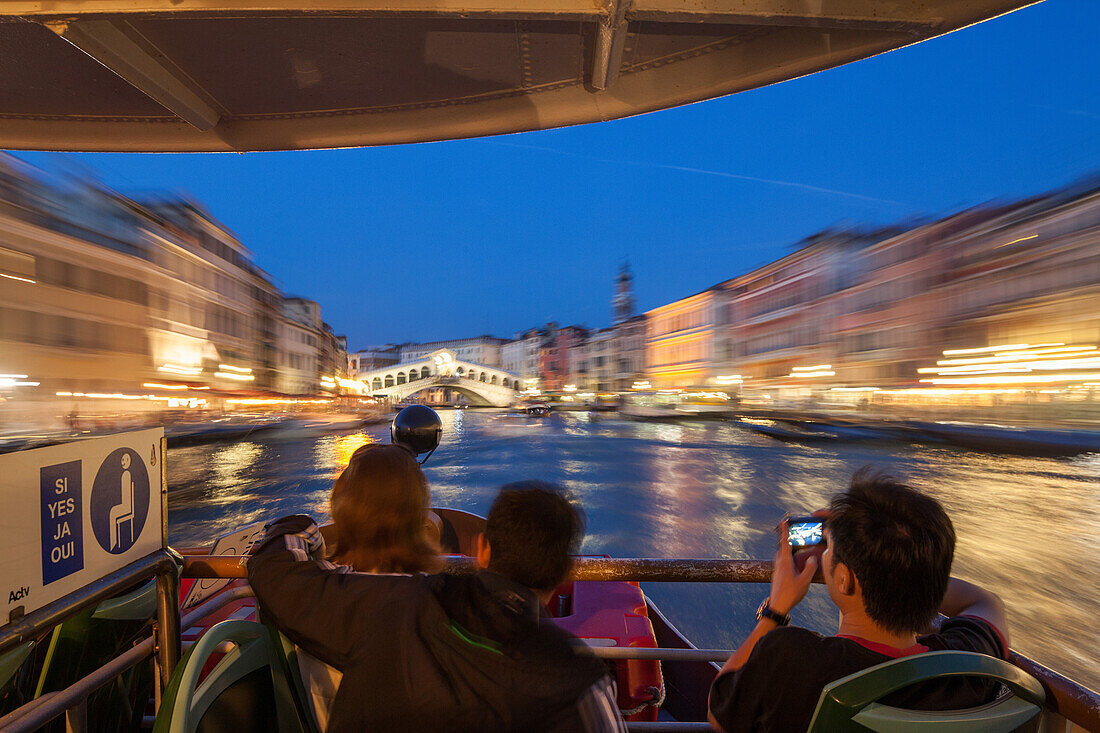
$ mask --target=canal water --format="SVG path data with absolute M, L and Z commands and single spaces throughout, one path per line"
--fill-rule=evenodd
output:
M 1093 689 L 1100 689 L 1100 454 L 1068 458 L 1011 457 L 903 443 L 822 445 L 784 444 L 726 423 L 694 422 L 679 424 L 635 422 L 612 416 L 565 413 L 542 419 L 512 417 L 493 412 L 443 411 L 444 441 L 425 467 L 435 505 L 486 514 L 496 490 L 504 483 L 534 477 L 567 486 L 584 505 L 589 526 L 582 552 L 622 557 L 771 558 L 774 554 L 774 527 L 784 512 L 805 513 L 824 506 L 858 467 L 869 464 L 889 471 L 941 500 L 953 519 L 958 537 L 954 574 L 1000 593 L 1008 606 L 1012 646 L 1019 651 Z M 170 541 L 177 546 L 202 544 L 239 526 L 301 512 L 326 521 L 332 481 L 358 447 L 369 441 L 388 441 L 388 425 L 379 425 L 360 432 L 305 440 L 280 440 L 276 434 L 252 441 L 172 449 L 168 457 Z M 698 647 L 735 648 L 754 623 L 754 611 L 768 590 L 764 584 L 647 584 L 645 591 Z M 793 615 L 795 623 L 831 634 L 837 617 L 822 586 L 815 586 Z

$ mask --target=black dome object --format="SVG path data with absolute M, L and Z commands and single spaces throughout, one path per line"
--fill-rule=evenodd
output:
M 403 446 L 412 452 L 414 456 L 433 451 L 439 444 L 442 432 L 442 423 L 437 413 L 431 408 L 421 405 L 411 405 L 400 411 L 395 417 L 391 425 L 391 443 Z

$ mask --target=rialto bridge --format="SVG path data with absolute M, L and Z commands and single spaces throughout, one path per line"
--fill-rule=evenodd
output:
M 520 381 L 517 375 L 495 368 L 455 359 L 453 352 L 442 348 L 417 361 L 402 363 L 360 374 L 358 378 L 365 386 L 363 394 L 388 397 L 394 402 L 398 402 L 421 390 L 435 388 L 447 388 L 463 394 L 475 405 L 509 406 L 514 400 L 516 393 L 520 388 Z

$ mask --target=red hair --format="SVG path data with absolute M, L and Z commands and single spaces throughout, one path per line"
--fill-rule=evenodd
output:
M 348 565 L 361 572 L 416 572 L 437 570 L 440 566 L 439 547 L 427 533 L 426 518 L 430 498 L 427 480 L 414 458 L 402 447 L 386 444 L 368 444 L 358 449 L 334 484 L 330 501 L 336 541 L 329 558 L 333 562 Z

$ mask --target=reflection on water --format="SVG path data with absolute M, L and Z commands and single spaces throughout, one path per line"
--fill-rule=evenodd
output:
M 824 505 L 857 468 L 868 463 L 891 471 L 943 501 L 954 521 L 958 537 L 955 573 L 998 592 L 1008 605 L 1014 648 L 1091 687 L 1100 688 L 1100 631 L 1094 617 L 1100 596 L 1100 495 L 1096 492 L 1100 455 L 1063 459 L 992 456 L 955 449 L 901 444 L 790 445 L 722 423 L 657 424 L 558 413 L 543 419 L 513 418 L 485 412 L 443 411 L 444 441 L 425 467 L 432 485 L 433 503 L 484 514 L 500 484 L 538 477 L 565 485 L 583 502 L 589 523 L 583 552 L 626 557 L 772 557 L 774 550 L 773 527 L 784 512 L 805 513 Z M 201 544 L 240 525 L 301 511 L 326 520 L 332 480 L 359 446 L 374 441 L 388 442 L 388 425 L 379 425 L 357 433 L 281 442 L 277 435 L 243 443 L 174 449 L 169 453 L 170 537 L 178 546 Z M 746 584 L 650 584 L 645 590 L 699 646 L 733 648 L 753 625 L 755 608 L 768 591 L 765 586 Z M 796 622 L 827 632 L 835 630 L 836 612 L 819 586 L 795 612 Z

